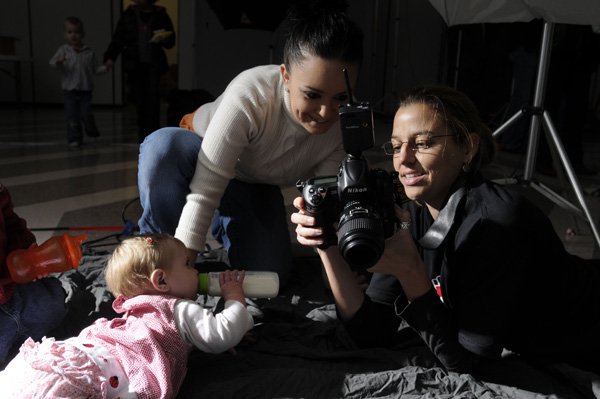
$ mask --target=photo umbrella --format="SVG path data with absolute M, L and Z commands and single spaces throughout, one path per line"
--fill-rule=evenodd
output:
M 479 23 L 526 22 L 539 18 L 544 21 L 533 103 L 531 106 L 522 108 L 493 132 L 494 137 L 501 134 L 510 126 L 525 116 L 531 117 L 523 180 L 531 187 L 558 205 L 587 219 L 597 244 L 600 248 L 600 235 L 585 200 L 582 190 L 555 126 L 548 112 L 544 108 L 544 100 L 554 27 L 555 23 L 586 25 L 600 24 L 600 1 L 596 0 L 482 0 L 428 0 L 444 19 L 448 26 Z M 580 205 L 580 208 L 546 186 L 531 180 L 535 164 L 540 123 L 544 127 L 550 147 L 556 151 L 561 162 Z

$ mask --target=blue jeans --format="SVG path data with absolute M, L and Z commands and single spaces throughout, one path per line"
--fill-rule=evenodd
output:
M 274 271 L 278 273 L 282 284 L 286 281 L 290 273 L 292 262 L 291 244 L 284 201 L 279 187 L 266 184 L 250 184 L 232 178 L 221 199 L 220 205 L 212 220 L 212 234 L 227 250 L 231 267 L 240 269 Z M 183 129 L 170 127 L 160 129 L 148 136 L 140 146 L 138 177 L 140 200 L 143 212 L 138 222 L 141 233 L 154 233 L 159 232 L 174 234 L 189 190 L 189 184 L 194 174 L 202 141 L 202 137 Z
M 37 341 L 59 326 L 68 311 L 65 302 L 66 294 L 59 280 L 53 277 L 49 277 L 25 284 L 17 284 L 12 297 L 8 302 L 0 306 L 0 369 L 17 354 L 22 343 L 29 337 Z
M 99 136 L 99 132 L 97 128 L 92 110 L 92 91 L 87 91 L 75 90 L 67 91 L 63 91 L 64 97 L 64 107 L 67 120 L 67 139 L 69 143 L 82 141 L 82 132 L 84 128 L 86 133 L 89 137 L 95 137 Z

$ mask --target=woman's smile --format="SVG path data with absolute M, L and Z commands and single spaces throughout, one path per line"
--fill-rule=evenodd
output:
M 319 116 L 308 115 L 311 121 L 312 122 L 318 125 L 331 125 L 331 121 L 329 120 L 324 120 Z
M 401 182 L 404 186 L 411 186 L 418 185 L 426 178 L 426 174 L 422 172 L 410 172 L 406 173 L 407 172 L 400 174 L 400 178 Z

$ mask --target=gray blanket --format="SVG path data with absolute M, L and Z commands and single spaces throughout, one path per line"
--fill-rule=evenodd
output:
M 217 355 L 193 351 L 189 359 L 187 376 L 177 398 L 401 398 L 484 398 L 557 399 L 600 398 L 600 376 L 559 363 L 528 362 L 514 355 L 483 364 L 476 375 L 448 372 L 439 365 L 428 349 L 417 340 L 408 340 L 402 347 L 362 349 L 355 347 L 336 317 L 330 294 L 323 285 L 320 267 L 314 258 L 297 261 L 291 286 L 274 299 L 248 300 L 248 306 L 255 320 L 255 327 L 235 349 L 235 354 L 228 352 Z M 98 317 L 115 317 L 111 306 L 113 297 L 107 290 L 102 272 L 109 253 L 85 255 L 79 268 L 59 275 L 67 293 L 68 317 L 55 335 L 60 338 L 74 335 Z M 223 303 L 217 297 L 201 296 L 199 302 L 218 312 Z

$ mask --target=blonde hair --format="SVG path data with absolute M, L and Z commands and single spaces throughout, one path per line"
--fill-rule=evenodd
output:
M 179 240 L 167 234 L 152 234 L 132 237 L 124 240 L 116 247 L 109 259 L 104 272 L 108 289 L 114 296 L 123 295 L 127 297 L 132 297 L 143 293 L 153 271 L 159 268 L 168 269 L 179 246 L 185 249 L 184 244 Z

